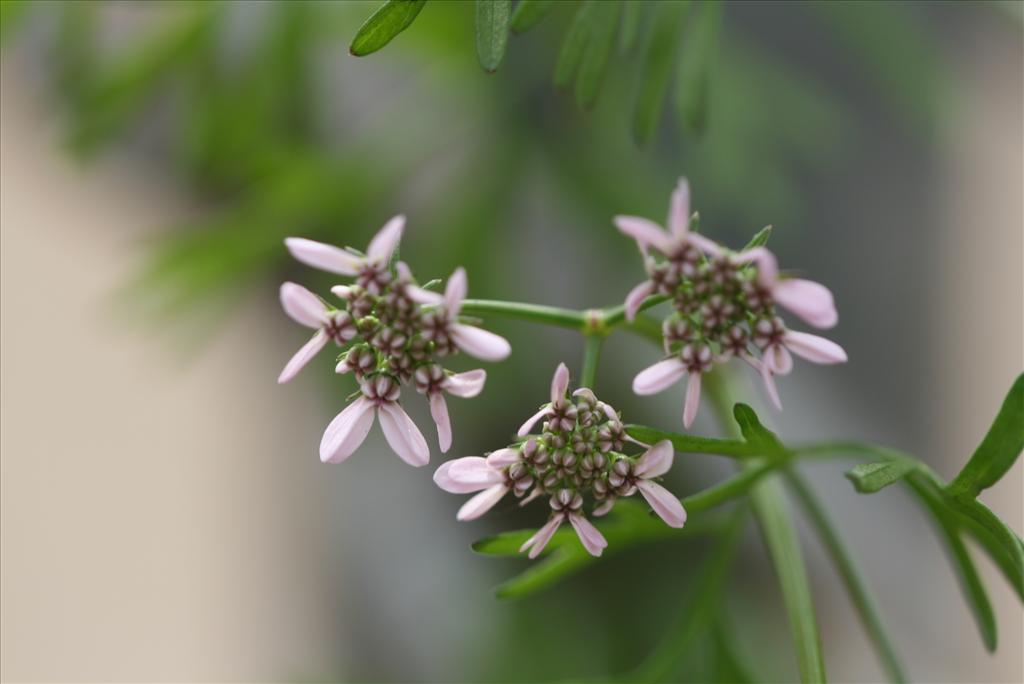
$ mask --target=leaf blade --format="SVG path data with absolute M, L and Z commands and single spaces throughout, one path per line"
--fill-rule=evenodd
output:
M 576 73 L 583 55 L 589 36 L 590 13 L 592 9 L 592 0 L 585 0 L 575 14 L 561 46 L 556 64 L 553 80 L 556 88 L 563 89 L 567 87 Z
M 676 107 L 684 127 L 689 130 L 695 132 L 703 129 L 706 123 L 709 95 L 710 77 L 721 14 L 721 2 L 717 0 L 707 0 L 701 3 L 700 10 L 692 23 L 692 28 L 688 33 L 682 51 L 676 91 Z
M 512 15 L 510 25 L 513 32 L 519 34 L 525 32 L 534 26 L 546 16 L 554 4 L 554 0 L 520 0 L 515 9 Z
M 487 71 L 492 73 L 496 71 L 505 54 L 510 28 L 511 0 L 476 0 L 476 42 L 478 59 L 482 67 Z
M 648 142 L 653 135 L 662 107 L 677 48 L 677 30 L 689 4 L 688 0 L 672 0 L 655 4 L 652 24 L 645 47 L 640 83 L 634 106 L 633 129 L 634 138 L 639 145 Z
M 590 20 L 589 39 L 584 50 L 577 77 L 575 94 L 578 105 L 585 109 L 592 107 L 596 99 L 613 51 L 616 29 L 621 7 L 619 0 L 605 0 L 594 5 Z
M 381 49 L 412 24 L 425 5 L 426 0 L 390 0 L 377 9 L 358 30 L 349 47 L 350 54 L 354 56 L 366 56 Z
M 859 464 L 844 474 L 852 482 L 859 493 L 874 493 L 894 483 L 918 469 L 917 462 L 906 459 L 897 459 L 899 460 L 886 461 L 863 464 Z

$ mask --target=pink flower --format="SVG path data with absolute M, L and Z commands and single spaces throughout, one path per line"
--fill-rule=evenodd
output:
M 503 337 L 477 327 L 458 322 L 458 316 L 468 290 L 467 277 L 464 268 L 460 267 L 453 272 L 447 283 L 444 295 L 412 285 L 407 285 L 407 293 L 413 300 L 423 304 L 438 305 L 438 309 L 426 315 L 423 321 L 426 336 L 442 345 L 453 344 L 470 355 L 485 361 L 499 361 L 508 357 L 511 352 L 511 346 Z
M 278 378 L 279 383 L 289 382 L 330 340 L 340 345 L 353 339 L 357 333 L 355 323 L 348 312 L 329 309 L 321 299 L 307 289 L 294 283 L 286 282 L 280 287 L 280 300 L 285 311 L 294 321 L 317 331 L 314 335 L 289 361 Z
M 356 277 L 358 284 L 372 294 L 379 294 L 390 280 L 388 261 L 398 246 L 405 226 L 405 216 L 399 214 L 387 222 L 370 242 L 365 256 L 333 246 L 302 238 L 288 237 L 285 241 L 286 247 L 298 261 L 318 269 L 342 275 Z
M 517 437 L 523 437 L 530 433 L 535 424 L 544 417 L 554 417 L 560 424 L 564 421 L 567 425 L 570 420 L 575 421 L 575 408 L 565 400 L 569 382 L 569 373 L 565 363 L 560 363 L 556 369 L 552 379 L 550 391 L 550 403 L 545 405 L 522 425 L 517 433 Z M 569 425 L 564 429 L 572 429 Z
M 690 192 L 687 180 L 681 177 L 671 197 L 667 221 L 668 231 L 649 219 L 633 216 L 615 216 L 614 222 L 620 231 L 634 239 L 645 258 L 652 246 L 672 262 L 679 262 L 680 268 L 685 268 L 686 263 L 693 264 L 699 254 L 693 249 L 707 251 L 720 249 L 714 242 L 690 230 Z M 625 300 L 626 319 L 632 321 L 644 300 L 657 291 L 656 283 L 649 279 L 639 284 L 630 291 Z
M 698 411 L 701 388 L 701 374 L 710 370 L 712 365 L 712 353 L 710 347 L 704 344 L 686 344 L 678 355 L 658 362 L 643 370 L 635 376 L 632 388 L 637 395 L 651 395 L 663 391 L 684 377 L 688 377 L 686 396 L 684 405 L 683 422 L 685 427 L 690 428 Z
M 811 334 L 787 329 L 781 319 L 777 317 L 771 320 L 760 319 L 754 327 L 754 341 L 762 350 L 761 374 L 767 392 L 773 404 L 781 410 L 781 403 L 773 375 L 785 375 L 791 372 L 793 365 L 791 352 L 813 363 L 828 365 L 847 362 L 847 354 L 841 346 L 825 338 Z
M 449 414 L 444 396 L 444 392 L 463 398 L 471 398 L 477 396 L 483 389 L 486 379 L 486 373 L 482 368 L 458 374 L 447 374 L 439 364 L 431 364 L 417 368 L 413 375 L 417 390 L 427 396 L 432 416 L 437 428 L 440 451 L 445 454 L 451 446 L 452 436 Z
M 655 444 L 638 459 L 633 469 L 634 484 L 656 513 L 671 527 L 682 528 L 686 521 L 686 513 L 679 499 L 666 489 L 652 480 L 665 474 L 671 467 L 674 457 L 672 445 L 667 439 Z
M 551 518 L 519 548 L 520 552 L 527 552 L 530 559 L 536 558 L 544 549 L 561 524 L 567 520 L 574 529 L 585 550 L 595 557 L 600 556 L 608 544 L 606 540 L 597 528 L 585 518 L 580 511 L 583 503 L 580 494 L 563 488 L 551 497 L 550 505 L 553 511 Z
M 320 446 L 320 459 L 326 463 L 340 463 L 347 459 L 365 440 L 376 414 L 387 442 L 394 452 L 408 464 L 418 467 L 429 463 L 429 448 L 421 432 L 397 401 L 400 393 L 398 382 L 388 375 L 380 374 L 360 382 L 361 395 L 333 419 L 325 431 Z
M 491 453 L 487 458 L 472 456 L 456 459 L 442 464 L 435 473 L 433 479 L 440 488 L 451 493 L 462 494 L 480 492 L 462 506 L 455 517 L 460 521 L 476 519 L 486 513 L 512 489 L 513 483 L 507 473 L 507 467 L 519 461 L 519 455 L 516 450 L 508 448 Z
M 736 264 L 755 263 L 757 267 L 757 285 L 772 301 L 781 305 L 809 324 L 822 329 L 834 327 L 838 321 L 838 314 L 831 291 L 823 285 L 813 281 L 797 278 L 780 278 L 776 256 L 762 245 L 730 256 L 730 261 Z

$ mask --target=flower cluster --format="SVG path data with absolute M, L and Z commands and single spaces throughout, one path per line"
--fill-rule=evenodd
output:
M 548 522 L 520 548 L 533 558 L 540 554 L 562 522 L 570 522 L 586 551 L 598 557 L 608 544 L 602 534 L 584 515 L 583 508 L 587 497 L 593 501 L 592 515 L 599 516 L 608 512 L 618 498 L 640 493 L 662 519 L 672 527 L 682 527 L 687 516 L 679 499 L 653 480 L 670 470 L 674 454 L 670 442 L 661 441 L 635 457 L 622 453 L 628 441 L 640 444 L 627 436 L 619 416 L 613 408 L 598 399 L 589 388 L 581 388 L 567 396 L 569 376 L 566 366 L 560 363 L 553 377 L 549 401 L 518 430 L 519 442 L 483 457 L 469 456 L 444 463 L 435 473 L 434 480 L 445 491 L 462 494 L 479 492 L 460 508 L 456 519 L 469 520 L 482 516 L 510 492 L 524 504 L 543 496 L 547 498 L 551 512 Z M 540 420 L 542 424 L 539 435 L 531 432 Z
M 648 277 L 628 294 L 625 304 L 627 318 L 632 320 L 649 296 L 659 295 L 670 299 L 675 310 L 663 323 L 663 344 L 667 358 L 638 373 L 633 382 L 634 393 L 644 395 L 658 393 L 686 376 L 688 380 L 683 417 L 684 426 L 690 427 L 698 410 L 702 374 L 735 356 L 745 361 L 760 373 L 771 401 L 778 409 L 782 408 L 773 376 L 789 374 L 793 365 L 791 352 L 817 364 L 845 363 L 847 357 L 842 347 L 820 336 L 789 330 L 778 314 L 776 305 L 784 307 L 812 326 L 830 329 L 839 319 L 831 292 L 821 284 L 804 279 L 781 277 L 775 256 L 762 245 L 734 253 L 691 229 L 697 215 L 690 216 L 690 196 L 687 180 L 681 179 L 671 198 L 667 231 L 647 219 L 625 215 L 614 218 L 618 229 L 636 241 L 643 256 Z
M 427 397 L 442 453 L 450 448 L 452 437 L 445 393 L 460 397 L 474 397 L 482 391 L 487 374 L 481 369 L 455 374 L 443 367 L 441 361 L 461 350 L 481 360 L 496 361 L 506 358 L 512 349 L 504 338 L 459 320 L 460 306 L 467 293 L 466 273 L 459 267 L 448 280 L 444 295 L 417 286 L 406 263 L 390 263 L 406 224 L 404 215 L 391 219 L 370 242 L 365 255 L 305 239 L 289 238 L 284 242 L 293 256 L 306 265 L 355 279 L 351 284 L 334 286 L 331 291 L 343 304 L 339 307 L 332 306 L 302 286 L 287 281 L 280 288 L 281 303 L 287 315 L 317 332 L 288 362 L 277 381 L 288 382 L 330 341 L 342 348 L 335 372 L 352 373 L 359 385 L 359 395 L 329 423 L 320 445 L 320 457 L 323 462 L 338 463 L 348 458 L 364 441 L 376 415 L 389 446 L 405 461 L 417 467 L 429 462 L 429 449 L 423 435 L 399 403 L 401 388 L 410 385 Z

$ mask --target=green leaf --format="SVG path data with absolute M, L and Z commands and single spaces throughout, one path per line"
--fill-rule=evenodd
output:
M 975 498 L 983 490 L 997 483 L 1014 463 L 1024 449 L 1024 373 L 1017 378 L 1006 397 L 992 425 L 968 462 L 957 476 L 949 485 L 947 490 L 952 496 Z
M 768 241 L 774 228 L 770 225 L 763 228 L 755 234 L 747 244 L 741 251 L 745 251 L 756 247 L 765 245 Z
M 794 470 L 788 470 L 785 475 L 837 570 L 862 623 L 892 681 L 903 682 L 907 679 L 893 646 L 882 624 L 877 607 L 852 557 L 829 518 L 826 511 L 805 481 Z
M 504 56 L 508 40 L 511 9 L 511 0 L 476 0 L 476 42 L 478 59 L 482 67 L 489 72 L 495 72 Z
M 381 49 L 400 33 L 411 25 L 425 5 L 426 0 L 389 0 L 370 16 L 357 32 L 349 48 L 350 53 L 355 56 L 364 56 Z
M 963 500 L 942 495 L 942 500 L 949 510 L 958 514 L 957 522 L 971 533 L 1000 569 L 1008 581 L 1024 601 L 1024 549 L 1018 536 L 997 516 L 979 501 L 973 499 Z
M 777 456 L 787 454 L 787 450 L 783 447 L 777 436 L 761 424 L 756 414 L 750 406 L 738 402 L 733 408 L 733 415 L 745 440 L 752 446 L 758 449 L 766 456 Z
M 791 626 L 800 674 L 802 682 L 826 682 L 820 638 L 817 627 L 812 598 L 797 534 L 777 477 L 760 482 L 752 491 L 751 500 L 762 530 L 763 536 L 780 584 L 783 600 Z
M 563 41 L 559 54 L 554 73 L 554 83 L 557 88 L 562 89 L 566 88 L 577 71 L 589 37 L 589 25 L 593 4 L 592 0 L 586 0 L 580 6 L 575 15 Z
M 624 0 L 622 10 L 622 16 L 619 35 L 619 48 L 621 53 L 626 54 L 632 51 L 635 45 L 639 29 L 640 20 L 644 3 L 633 0 Z
M 704 453 L 742 458 L 756 456 L 760 454 L 759 450 L 739 440 L 726 440 L 688 435 L 663 431 L 645 426 L 630 424 L 625 427 L 627 434 L 641 442 L 651 444 L 667 439 L 672 443 L 675 451 L 685 453 Z
M 916 461 L 904 459 L 887 461 L 864 464 L 859 464 L 844 474 L 854 485 L 857 491 L 861 493 L 874 493 L 903 478 L 908 474 L 917 470 L 918 465 Z
M 710 74 L 714 57 L 721 16 L 721 3 L 717 0 L 705 0 L 701 5 L 683 44 L 676 91 L 676 107 L 685 128 L 691 131 L 697 131 L 703 129 L 706 123 L 709 96 Z
M 997 628 L 993 611 L 982 582 L 957 529 L 956 522 L 943 503 L 940 491 L 933 489 L 928 483 L 912 476 L 906 480 L 931 513 L 938 529 L 944 537 L 951 559 L 955 565 L 962 589 L 977 623 L 984 644 L 990 652 L 995 650 L 997 643 Z
M 619 0 L 604 0 L 594 5 L 589 24 L 589 37 L 584 50 L 576 82 L 575 94 L 578 105 L 584 108 L 590 108 L 596 100 L 600 86 L 603 81 L 613 49 L 616 29 L 621 7 Z
M 538 23 L 549 11 L 554 4 L 554 0 L 520 0 L 515 9 L 512 15 L 511 22 L 511 30 L 516 33 L 523 33 Z
M 633 131 L 635 140 L 642 145 L 651 139 L 657 124 L 679 42 L 679 26 L 689 4 L 688 0 L 671 0 L 655 4 L 651 27 L 646 42 L 638 92 L 634 109 Z

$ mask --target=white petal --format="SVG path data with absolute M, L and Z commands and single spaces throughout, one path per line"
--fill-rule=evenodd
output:
M 568 517 L 580 540 L 587 552 L 596 557 L 601 555 L 601 554 L 608 544 L 606 540 L 597 528 L 584 517 L 577 513 L 571 513 Z
M 564 363 L 560 363 L 557 368 L 553 376 L 550 391 L 550 396 L 552 404 L 564 401 L 569 382 L 569 371 Z
M 670 441 L 662 440 L 650 448 L 638 459 L 634 472 L 639 477 L 647 479 L 658 477 L 667 472 L 671 468 L 674 457 L 674 450 Z
M 520 460 L 520 451 L 510 448 L 503 448 L 490 453 L 486 458 L 486 462 L 489 467 L 495 469 L 500 469 L 508 466 Z
M 371 241 L 367 249 L 367 257 L 370 262 L 380 265 L 387 262 L 398 246 L 404 229 L 406 219 L 404 215 L 397 215 L 388 221 L 377 233 Z
M 787 349 L 781 345 L 774 345 L 765 350 L 764 355 L 763 362 L 771 372 L 777 375 L 786 375 L 791 372 L 793 365 L 792 357 Z
M 654 283 L 649 280 L 642 282 L 633 288 L 627 295 L 624 305 L 626 320 L 633 321 L 641 306 L 647 297 L 654 293 L 655 287 Z
M 774 376 L 768 364 L 761 364 L 760 373 L 766 392 L 772 404 L 780 411 L 782 410 L 781 402 Z
M 297 284 L 290 282 L 284 282 L 280 288 L 280 301 L 287 315 L 300 324 L 310 328 L 320 328 L 327 320 L 326 307 L 319 297 L 307 289 Z
M 279 376 L 278 383 L 285 383 L 289 381 L 326 345 L 329 340 L 327 333 L 323 330 L 318 330 L 310 340 L 298 350 L 288 362 Z
M 500 361 L 508 357 L 511 352 L 510 344 L 502 337 L 498 335 L 474 326 L 456 323 L 451 326 L 452 339 L 460 349 L 477 358 L 487 361 Z
M 662 391 L 681 379 L 686 372 L 686 367 L 679 358 L 674 357 L 656 363 L 637 374 L 633 381 L 632 390 L 639 395 L 651 395 Z
M 641 494 L 656 513 L 671 527 L 680 528 L 686 523 L 686 512 L 678 498 L 666 489 L 658 484 L 645 480 L 639 480 L 636 484 Z
M 465 521 L 475 519 L 484 514 L 500 501 L 509 490 L 507 486 L 503 484 L 497 484 L 479 493 L 464 504 L 457 513 L 456 519 L 460 521 Z
M 520 547 L 519 551 L 522 552 L 529 550 L 528 557 L 531 559 L 536 558 L 544 549 L 565 518 L 563 515 L 557 515 L 552 518 Z
M 686 178 L 680 178 L 676 188 L 672 194 L 668 219 L 668 225 L 673 236 L 680 240 L 685 237 L 689 229 L 690 211 L 690 188 Z
M 792 331 L 787 331 L 784 335 L 783 342 L 792 352 L 812 362 L 820 364 L 835 364 L 847 361 L 847 356 L 842 347 L 828 339 L 807 333 Z
M 347 300 L 350 294 L 351 290 L 351 286 L 341 285 L 336 285 L 331 287 L 331 292 L 340 299 Z
M 482 369 L 476 369 L 471 371 L 450 375 L 444 380 L 442 384 L 443 389 L 452 395 L 464 398 L 471 398 L 477 396 L 483 389 L 486 379 L 486 371 Z
M 325 431 L 320 446 L 320 459 L 326 463 L 340 463 L 349 457 L 364 441 L 372 424 L 374 415 L 372 402 L 364 397 L 359 397 L 334 418 Z
M 653 246 L 664 254 L 671 252 L 673 247 L 673 241 L 670 235 L 654 222 L 644 218 L 631 216 L 617 216 L 613 219 L 615 224 L 620 231 L 636 240 L 642 251 Z
M 477 492 L 504 481 L 504 477 L 500 472 L 489 466 L 484 458 L 475 456 L 461 458 L 446 462 L 440 466 L 434 475 L 434 481 L 442 489 L 449 492 L 462 494 Z
M 451 446 L 452 438 L 450 419 L 444 397 L 441 392 L 435 392 L 430 395 L 429 402 L 431 415 L 437 427 L 439 446 L 441 452 L 446 453 Z
M 342 275 L 355 276 L 363 262 L 361 258 L 337 247 L 306 239 L 289 237 L 284 240 L 287 248 L 294 258 L 303 263 L 318 269 Z
M 772 290 L 772 295 L 776 302 L 792 312 L 809 324 L 822 329 L 834 327 L 839 319 L 833 296 L 829 289 L 819 283 L 804 279 L 795 278 L 779 280 Z
M 689 428 L 693 423 L 698 410 L 701 390 L 701 373 L 689 373 L 684 409 L 683 421 L 686 428 Z
M 530 433 L 533 427 L 537 421 L 550 414 L 552 410 L 550 406 L 547 406 L 542 408 L 532 416 L 521 426 L 517 433 L 517 437 L 523 437 Z
M 453 273 L 447 282 L 444 297 L 444 304 L 450 318 L 454 318 L 458 313 L 461 308 L 461 304 L 468 292 L 468 285 L 466 273 L 464 268 L 458 267 Z
M 416 467 L 426 465 L 429 461 L 429 448 L 424 437 L 413 421 L 399 405 L 394 403 L 382 403 L 378 410 L 379 420 L 387 442 L 394 452 L 407 463 Z

